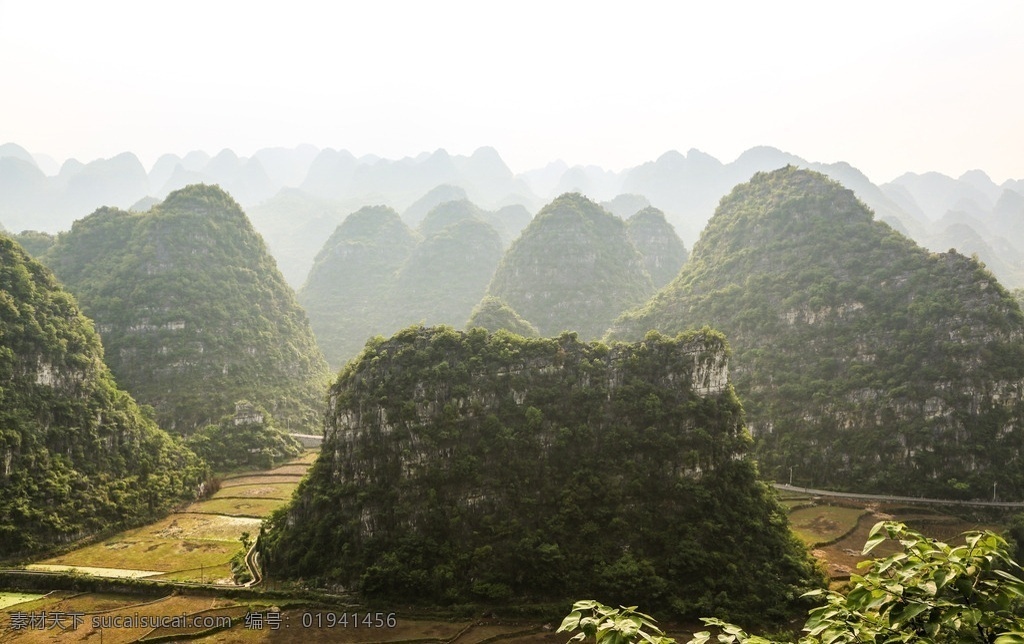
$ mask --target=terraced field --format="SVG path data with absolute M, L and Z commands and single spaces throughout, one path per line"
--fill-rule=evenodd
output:
M 302 476 L 315 458 L 316 453 L 306 453 L 293 461 L 271 470 L 237 474 L 223 480 L 220 490 L 210 498 L 196 503 L 153 524 L 120 533 L 106 540 L 33 564 L 28 568 L 39 570 L 75 570 L 84 574 L 108 577 L 140 577 L 191 582 L 233 584 L 229 560 L 240 550 L 243 532 L 255 537 L 259 530 L 262 519 L 287 502 Z
M 340 610 L 295 606 L 271 606 L 263 603 L 181 595 L 170 595 L 148 600 L 115 595 L 52 593 L 8 607 L 8 611 L 40 615 L 62 614 L 63 628 L 47 624 L 17 629 L 9 628 L 8 616 L 0 612 L 0 641 L 24 644 L 60 641 L 79 641 L 112 643 L 173 641 L 261 643 L 280 642 L 300 642 L 304 644 L 343 642 L 362 644 L 409 642 L 448 644 L 480 644 L 497 640 L 527 643 L 563 643 L 565 635 L 554 633 L 553 625 L 536 622 L 506 622 L 490 619 L 460 620 L 436 620 L 406 617 L 399 613 L 393 614 L 393 621 L 379 625 L 354 624 L 350 619 L 342 625 Z M 154 617 L 164 623 L 152 625 Z
M 815 505 L 807 507 L 799 507 L 790 512 L 790 521 L 792 529 L 805 544 L 811 547 L 830 542 L 840 538 L 854 529 L 859 518 L 868 511 L 863 508 L 859 508 L 825 505 Z
M 948 542 L 956 542 L 961 534 L 967 531 L 988 529 L 998 532 L 1002 530 L 997 526 L 974 523 L 941 512 L 931 507 L 918 507 L 865 503 L 844 502 L 842 506 L 832 505 L 812 498 L 788 499 L 783 497 L 782 502 L 791 509 L 789 515 L 792 532 L 811 548 L 814 556 L 824 562 L 833 581 L 844 580 L 857 571 L 857 566 L 861 561 L 891 555 L 899 549 L 898 544 L 883 542 L 868 555 L 861 554 L 871 528 L 876 522 L 884 520 L 897 520 L 929 537 Z

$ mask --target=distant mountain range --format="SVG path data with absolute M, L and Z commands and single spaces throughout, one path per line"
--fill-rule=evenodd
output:
M 397 161 L 310 146 L 261 149 L 246 159 L 226 149 L 213 156 L 201 151 L 161 156 L 148 172 L 132 152 L 85 163 L 68 159 L 55 173 L 56 162 L 11 143 L 0 145 L 0 225 L 12 232 L 30 229 L 57 233 L 102 205 L 144 211 L 172 191 L 193 183 L 219 184 L 251 213 L 254 225 L 264 235 L 288 282 L 297 288 L 303 283 L 318 250 L 346 216 L 366 205 L 385 205 L 399 212 L 414 227 L 431 208 L 448 200 L 467 199 L 487 211 L 515 205 L 531 214 L 563 192 L 579 192 L 625 218 L 649 205 L 662 210 L 688 248 L 694 243 L 723 196 L 757 172 L 774 170 L 789 164 L 818 171 L 848 187 L 885 222 L 932 250 L 955 248 L 968 255 L 975 254 L 1010 288 L 1024 285 L 1024 180 L 1009 180 L 998 186 L 981 170 L 971 170 L 957 179 L 936 173 L 907 174 L 879 187 L 848 163 L 819 164 L 771 147 L 754 147 L 727 164 L 697 150 L 667 152 L 657 159 L 616 173 L 596 166 L 571 166 L 557 160 L 541 169 L 514 174 L 493 148 L 482 147 L 469 156 L 453 155 L 442 149 Z

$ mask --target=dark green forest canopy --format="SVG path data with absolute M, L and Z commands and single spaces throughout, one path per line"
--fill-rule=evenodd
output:
M 560 196 L 541 210 L 512 245 L 500 263 L 487 294 L 502 299 L 520 315 L 538 328 L 542 335 L 555 335 L 567 330 L 578 331 L 582 337 L 593 339 L 601 336 L 618 315 L 644 301 L 654 290 L 641 256 L 630 240 L 624 222 L 585 197 L 574 193 Z
M 289 508 L 272 517 L 268 542 L 270 575 L 341 585 L 377 599 L 434 603 L 545 601 L 592 595 L 662 607 L 678 616 L 709 613 L 766 619 L 782 617 L 797 596 L 815 580 L 805 552 L 789 532 L 784 512 L 757 477 L 743 424 L 743 411 L 727 380 L 727 353 L 723 336 L 707 329 L 673 339 L 651 334 L 635 345 L 583 343 L 574 334 L 531 340 L 507 332 L 411 327 L 386 340 L 380 337 L 344 368 L 331 389 L 324 447 Z
M 119 382 L 141 401 L 154 406 L 161 425 L 186 434 L 231 412 L 236 400 L 247 399 L 267 407 L 285 429 L 313 431 L 320 426 L 322 392 L 330 376 L 306 318 L 262 241 L 235 200 L 216 186 L 194 185 L 171 193 L 163 203 L 142 214 L 104 208 L 75 223 L 71 231 L 62 234 L 44 258 L 96 322 L 107 349 L 107 360 Z
M 275 425 L 271 415 L 263 408 L 248 401 L 238 401 L 235 405 L 235 413 L 223 417 L 218 423 L 209 425 L 190 435 L 186 440 L 186 445 L 205 460 L 214 469 L 219 472 L 240 468 L 269 469 L 286 460 L 302 453 L 302 445 L 293 437 L 280 431 Z
M 157 427 L 128 394 L 118 388 L 103 361 L 103 348 L 91 322 L 81 313 L 73 297 L 59 285 L 48 270 L 28 256 L 13 240 L 0 234 L 0 491 L 0 557 L 25 555 L 108 528 L 151 518 L 196 495 L 206 476 L 205 467 L 197 457 Z
M 990 498 L 995 483 L 1002 498 L 1024 499 L 1024 470 L 1018 467 L 1024 431 L 1024 319 L 1017 303 L 977 261 L 953 253 L 931 254 L 872 218 L 872 213 L 847 190 L 817 173 L 791 167 L 758 175 L 723 199 L 677 279 L 644 306 L 619 318 L 609 337 L 635 340 L 653 328 L 668 334 L 709 324 L 725 332 L 734 351 L 733 381 L 745 405 L 763 473 L 784 480 L 792 467 L 796 483 L 868 491 Z

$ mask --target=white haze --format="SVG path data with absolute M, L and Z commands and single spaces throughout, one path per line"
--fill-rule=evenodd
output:
M 755 145 L 771 145 L 821 162 L 848 161 L 879 184 L 907 171 L 939 171 L 952 176 L 980 167 L 997 181 L 1024 177 L 1024 73 L 1024 2 L 721 2 L 715 3 L 611 2 L 195 2 L 65 2 L 0 0 L 0 138 L 61 161 L 71 157 L 86 161 L 132 150 L 150 167 L 160 154 L 229 148 L 246 157 L 261 148 L 306 143 L 395 159 L 442 147 L 457 155 L 493 145 L 516 173 L 543 166 L 554 159 L 618 170 L 652 160 L 668 150 L 697 148 L 726 161 Z

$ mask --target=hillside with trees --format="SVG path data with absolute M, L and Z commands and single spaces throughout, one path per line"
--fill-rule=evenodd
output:
M 627 231 L 630 239 L 641 255 L 645 268 L 650 276 L 654 287 L 659 289 L 672 281 L 688 258 L 688 254 L 682 242 L 661 211 L 651 206 L 638 211 L 627 219 Z
M 384 206 L 366 207 L 349 216 L 338 228 L 318 255 L 308 280 L 298 294 L 299 300 L 308 311 L 313 329 L 331 365 L 337 369 L 358 353 L 368 339 L 376 335 L 389 335 L 412 323 L 463 325 L 485 293 L 503 252 L 503 242 L 500 234 L 488 221 L 495 213 L 486 213 L 469 201 L 458 200 L 441 203 L 427 213 L 416 231 L 410 230 L 395 211 Z
M 149 413 L 139 407 L 129 394 L 118 387 L 105 364 L 100 338 L 71 295 L 58 284 L 50 271 L 31 258 L 10 238 L 0 234 L 0 491 L 0 558 L 30 554 L 107 529 L 152 518 L 197 495 L 208 473 L 201 460 L 158 427 Z
M 789 531 L 783 510 L 757 476 L 739 402 L 728 383 L 725 339 L 707 328 L 672 339 L 652 333 L 636 345 L 583 343 L 573 333 L 541 340 L 477 329 L 464 333 L 447 327 L 409 327 L 389 339 L 378 338 L 342 370 L 331 390 L 323 450 L 289 506 L 272 517 L 267 542 L 268 575 L 355 590 L 368 600 L 452 604 L 471 602 L 530 603 L 597 594 L 615 601 L 641 601 L 679 616 L 714 614 L 772 619 L 783 617 L 803 590 L 819 583 L 805 552 Z
M 792 167 L 759 174 L 724 198 L 678 278 L 645 305 L 619 319 L 609 337 L 635 340 L 654 328 L 667 334 L 711 324 L 725 333 L 734 352 L 734 383 L 744 403 L 764 474 L 815 487 L 854 488 L 859 491 L 906 492 L 942 497 L 991 497 L 995 485 L 1006 498 L 1020 498 L 1024 491 L 1021 470 L 1011 463 L 1020 458 L 1024 436 L 1024 317 L 1017 302 L 979 262 L 955 253 L 929 253 L 882 223 L 873 221 L 871 211 L 848 190 L 817 173 Z
M 298 300 L 307 312 L 313 332 L 329 363 L 337 369 L 358 352 L 369 338 L 381 333 L 390 320 L 386 301 L 394 285 L 399 270 L 412 253 L 419 240 L 418 236 L 404 224 L 396 211 L 383 206 L 367 206 L 349 215 L 337 228 L 317 255 L 307 281 L 297 294 Z
M 83 310 L 95 320 L 106 347 L 108 362 L 117 380 L 139 400 L 154 407 L 161 426 L 186 434 L 231 413 L 237 400 L 250 400 L 267 408 L 285 429 L 315 431 L 321 421 L 323 388 L 330 376 L 305 316 L 258 235 L 237 203 L 218 187 L 196 185 L 173 192 L 162 203 L 143 214 L 104 208 L 75 223 L 71 231 L 62 234 L 43 258 L 82 304 Z
M 539 332 L 535 327 L 516 313 L 508 304 L 493 296 L 486 296 L 474 309 L 466 325 L 467 329 L 479 327 L 492 332 L 504 330 L 526 337 L 539 337 Z
M 501 299 L 545 336 L 553 336 L 567 330 L 576 331 L 585 339 L 599 338 L 617 316 L 642 302 L 655 291 L 644 265 L 644 260 L 630 239 L 626 223 L 580 194 L 570 193 L 558 197 L 537 214 L 504 256 L 488 289 L 488 295 Z
M 302 446 L 296 439 L 277 428 L 270 414 L 263 408 L 248 401 L 237 401 L 234 412 L 188 436 L 185 444 L 219 473 L 238 468 L 269 469 L 286 460 L 302 453 Z

